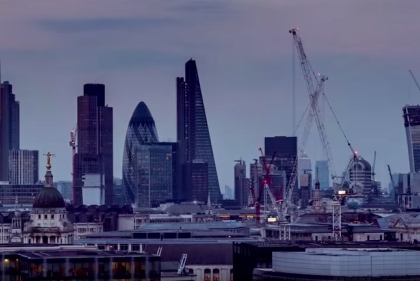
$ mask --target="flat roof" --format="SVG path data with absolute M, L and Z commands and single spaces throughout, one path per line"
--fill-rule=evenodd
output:
M 117 244 L 170 244 L 229 244 L 235 242 L 261 242 L 265 241 L 261 238 L 257 238 L 245 237 L 243 238 L 197 238 L 175 239 L 162 239 L 164 240 L 156 239 L 128 239 L 120 238 L 122 239 L 92 238 L 84 238 L 75 240 L 73 244 L 104 244 L 108 245 Z
M 23 257 L 30 259 L 41 259 L 46 258 L 51 259 L 74 258 L 94 258 L 115 257 L 120 257 L 149 256 L 151 255 L 146 253 L 132 252 L 111 251 L 89 250 L 53 250 L 33 251 L 29 251 L 22 250 L 18 251 L 12 252 L 10 253 L 17 254 Z

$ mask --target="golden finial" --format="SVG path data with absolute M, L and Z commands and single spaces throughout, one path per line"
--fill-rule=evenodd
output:
M 49 171 L 50 170 L 52 166 L 51 163 L 51 156 L 55 156 L 55 154 L 51 154 L 49 151 L 48 153 L 43 155 L 47 156 L 47 163 L 46 167 Z

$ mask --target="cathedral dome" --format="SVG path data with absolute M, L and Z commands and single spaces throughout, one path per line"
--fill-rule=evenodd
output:
M 41 191 L 36 197 L 33 204 L 33 208 L 42 208 L 46 209 L 51 208 L 65 208 L 65 202 L 60 192 L 54 187 L 44 187 Z

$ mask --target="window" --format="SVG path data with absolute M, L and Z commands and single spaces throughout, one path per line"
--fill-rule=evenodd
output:
M 47 219 L 47 215 L 44 215 L 44 219 Z
M 52 219 L 54 219 L 54 215 L 52 213 L 51 218 Z
M 211 270 L 207 268 L 207 269 L 204 270 L 204 281 L 211 281 Z

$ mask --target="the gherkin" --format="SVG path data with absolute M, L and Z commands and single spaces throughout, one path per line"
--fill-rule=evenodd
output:
M 123 177 L 123 197 L 124 202 L 134 204 L 137 206 L 147 206 L 149 201 L 149 179 L 150 175 L 149 150 L 150 144 L 157 143 L 159 140 L 154 120 L 147 106 L 144 102 L 140 102 L 137 106 L 133 113 L 128 126 L 126 136 L 124 148 L 122 173 Z

